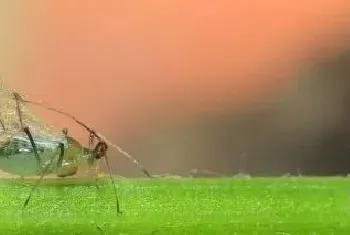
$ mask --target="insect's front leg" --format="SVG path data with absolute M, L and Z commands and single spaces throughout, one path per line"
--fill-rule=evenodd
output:
M 91 148 L 92 144 L 92 140 L 89 144 L 89 149 L 87 149 L 88 153 L 85 157 L 88 168 L 86 173 L 90 174 L 89 173 L 93 170 L 94 170 L 94 176 L 96 180 L 96 185 L 98 189 L 98 185 L 99 165 L 99 161 L 101 158 L 106 156 L 107 146 L 107 144 L 103 142 L 98 142 L 96 146 L 93 149 Z M 91 139 L 91 134 L 90 137 Z

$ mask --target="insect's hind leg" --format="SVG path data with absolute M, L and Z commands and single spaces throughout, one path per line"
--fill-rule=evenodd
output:
M 59 151 L 59 156 L 56 167 L 57 167 L 57 169 L 61 168 L 63 163 L 64 151 L 64 144 L 60 142 L 58 145 L 58 148 L 60 152 Z
M 28 137 L 29 139 L 34 152 L 34 155 L 37 161 L 39 169 L 40 169 L 41 172 L 42 170 L 42 162 L 40 156 L 39 156 L 37 148 L 35 143 L 31 132 L 28 126 L 24 126 L 26 127 L 23 127 L 23 130 Z
M 24 203 L 23 209 L 24 208 L 28 205 L 28 204 L 30 200 L 33 195 L 33 194 L 36 189 L 40 184 L 42 181 L 44 177 L 47 173 L 51 172 L 50 168 L 52 167 L 55 161 L 55 159 L 57 155 L 57 150 L 56 151 L 54 154 L 55 155 L 51 155 L 50 160 L 42 169 L 41 174 L 40 172 L 40 177 L 36 182 L 36 183 L 32 188 L 31 192 L 30 193 L 26 199 Z M 60 151 L 59 159 L 57 160 L 59 160 L 62 155 L 63 157 L 62 151 Z M 62 150 L 63 149 L 58 149 L 58 150 Z

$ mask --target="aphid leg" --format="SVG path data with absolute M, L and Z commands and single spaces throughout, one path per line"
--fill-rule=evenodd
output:
M 94 136 L 90 133 L 89 132 L 88 148 L 88 155 L 89 153 L 88 162 L 89 169 L 86 169 L 86 173 L 88 173 L 88 172 L 93 165 L 95 161 L 93 154 L 93 150 Z
M 57 162 L 57 166 L 56 164 L 57 169 L 58 169 L 62 168 L 64 153 L 64 145 L 63 143 L 59 143 L 58 148 L 60 152 L 59 151 L 59 156 Z
M 98 177 L 100 176 L 98 176 L 99 170 L 99 162 L 97 162 L 93 168 L 95 169 L 93 169 L 94 171 L 95 185 L 98 191 L 100 189 L 99 185 L 99 181 Z
M 40 170 L 42 170 L 42 164 L 41 159 L 38 153 L 37 148 L 32 135 L 28 126 L 27 126 L 23 128 L 24 133 L 25 132 L 29 139 L 34 152 L 34 155 L 36 159 Z
M 117 191 L 114 179 L 113 178 L 111 171 L 111 168 L 107 157 L 105 154 L 105 161 L 108 168 L 109 176 L 113 185 L 114 192 L 116 200 L 117 206 L 117 213 L 122 213 L 122 211 L 120 209 L 120 205 L 117 193 Z
M 63 130 L 62 131 L 65 136 L 66 140 L 68 136 L 68 128 L 63 128 Z
M 90 151 L 92 151 L 93 145 L 94 145 L 95 135 L 94 137 L 93 133 L 90 132 L 89 135 L 89 145 L 88 146 Z
M 57 169 L 61 169 L 62 167 L 64 155 L 64 145 L 61 141 L 58 145 L 58 148 L 60 152 L 56 167 Z M 68 131 L 67 127 L 66 129 L 65 127 L 62 131 L 65 136 L 66 140 L 67 139 Z
M 89 132 L 88 142 L 88 146 L 87 151 L 88 152 L 87 159 L 87 163 L 86 174 L 88 174 L 92 171 L 90 170 L 94 170 L 95 185 L 98 190 L 99 190 L 98 179 L 98 162 L 96 162 L 96 160 L 93 147 L 95 139 L 95 137 L 92 132 Z
M 92 149 L 94 144 L 95 138 L 95 137 L 91 131 L 89 134 L 89 149 L 90 153 L 93 153 L 93 149 Z M 99 165 L 98 162 L 97 163 L 94 168 L 95 168 L 94 171 L 95 169 L 94 173 L 95 173 L 94 177 L 95 177 L 96 188 L 99 189 L 98 180 Z M 92 154 L 92 155 L 93 157 L 93 162 L 95 158 L 94 154 Z
M 24 131 L 28 137 L 32 146 L 34 153 L 36 159 L 39 167 L 39 170 L 42 170 L 41 159 L 38 153 L 37 148 L 32 135 L 30 131 L 28 126 L 24 126 L 23 122 L 21 106 L 20 107 L 20 102 L 24 101 L 23 100 L 19 93 L 15 92 L 13 92 L 13 94 L 16 104 L 16 108 L 17 114 L 19 118 L 20 126 L 21 124 L 22 131 Z
M 0 118 L 0 123 L 2 127 L 3 131 L 6 131 L 6 128 L 2 120 Z
M 108 161 L 107 155 L 108 145 L 103 141 L 99 141 L 96 145 L 92 152 L 89 156 L 88 160 L 88 164 L 91 166 L 92 165 L 97 161 L 99 161 L 103 156 L 104 158 L 109 172 L 109 176 L 112 182 L 115 196 L 116 200 L 117 208 L 117 212 L 120 213 L 121 213 L 119 200 L 117 193 L 116 187 L 111 171 L 110 165 Z
M 23 210 L 29 204 L 30 200 L 34 193 L 36 189 L 40 184 L 42 180 L 46 174 L 53 164 L 57 154 L 57 150 L 52 157 L 49 163 L 42 169 L 40 177 L 36 182 L 36 183 L 32 188 L 32 189 L 30 193 L 26 199 L 24 203 Z
M 96 160 L 98 160 L 104 157 L 106 164 L 108 168 L 109 176 L 113 185 L 114 192 L 116 200 L 117 206 L 117 213 L 122 213 L 120 209 L 120 205 L 119 200 L 117 193 L 115 182 L 112 175 L 111 170 L 111 169 L 107 156 L 108 145 L 103 141 L 99 141 L 95 147 L 94 152 L 93 150 L 93 155 Z

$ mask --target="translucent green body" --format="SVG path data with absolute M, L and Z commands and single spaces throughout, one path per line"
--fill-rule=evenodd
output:
M 53 173 L 59 176 L 65 176 L 75 174 L 79 164 L 87 161 L 89 155 L 87 149 L 81 146 L 77 141 L 70 137 L 65 138 L 60 141 L 55 140 L 55 141 L 50 140 L 36 139 L 34 141 L 37 147 L 41 162 L 41 166 L 37 161 L 34 154 L 33 149 L 28 138 L 22 135 L 20 136 L 15 136 L 9 144 L 3 147 L 0 147 L 0 170 L 16 175 L 27 176 L 40 175 L 43 170 L 45 174 L 49 174 Z M 64 144 L 64 152 L 62 164 L 58 164 L 60 154 L 59 143 Z

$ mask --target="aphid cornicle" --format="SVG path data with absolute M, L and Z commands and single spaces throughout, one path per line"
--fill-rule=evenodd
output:
M 109 175 L 113 185 L 117 203 L 117 211 L 120 212 L 118 199 L 115 184 L 111 172 L 107 156 L 108 145 L 112 147 L 139 167 L 146 176 L 151 177 L 147 170 L 135 159 L 119 147 L 111 143 L 103 136 L 93 130 L 85 124 L 77 119 L 72 115 L 60 110 L 48 106 L 41 102 L 36 102 L 25 99 L 16 91 L 3 88 L 1 83 L 0 92 L 0 169 L 6 172 L 22 176 L 26 176 L 39 175 L 40 177 L 25 202 L 24 207 L 27 205 L 35 189 L 40 183 L 44 176 L 48 174 L 53 173 L 60 177 L 65 177 L 75 175 L 79 167 L 84 164 L 91 168 L 96 167 L 99 160 L 103 157 L 106 162 L 109 171 Z M 68 135 L 68 131 L 65 127 L 62 131 L 57 131 L 45 123 L 36 118 L 26 104 L 40 105 L 39 106 L 65 116 L 71 119 L 88 131 L 89 135 L 89 142 L 88 147 L 85 147 L 72 137 Z M 95 138 L 98 142 L 93 147 Z

